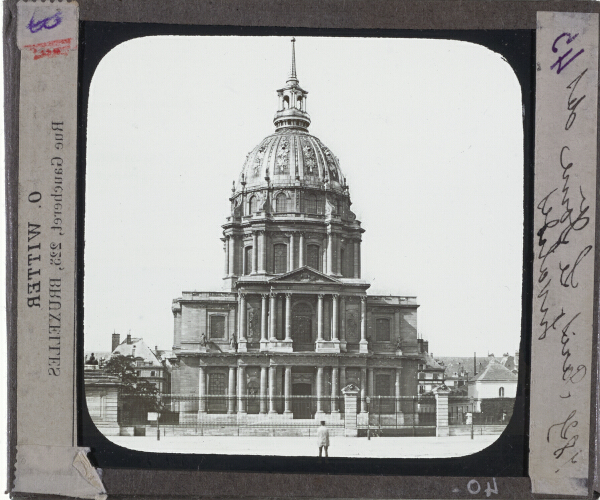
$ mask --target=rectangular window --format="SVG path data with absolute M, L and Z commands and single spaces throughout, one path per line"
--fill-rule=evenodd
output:
M 307 247 L 307 259 L 306 264 L 310 267 L 320 272 L 320 261 L 319 257 L 320 249 L 318 245 L 309 244 Z
M 283 244 L 275 244 L 274 247 L 274 273 L 279 274 L 287 272 L 287 246 Z
M 390 375 L 383 374 L 379 375 L 376 375 L 375 380 L 375 396 L 391 396 L 392 394 L 391 389 L 392 391 L 391 384 L 391 379 Z
M 223 339 L 225 335 L 225 316 L 210 316 L 210 339 Z
M 208 391 L 208 395 L 222 395 L 226 394 L 226 385 L 225 374 L 221 373 L 210 373 L 208 377 L 209 378 Z
M 381 318 L 376 320 L 376 341 L 390 341 L 390 319 L 383 319 Z

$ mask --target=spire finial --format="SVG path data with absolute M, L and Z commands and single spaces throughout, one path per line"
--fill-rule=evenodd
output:
M 292 78 L 296 79 L 297 77 L 296 72 L 295 51 L 295 42 L 296 40 L 294 36 L 291 40 L 292 44 L 292 58 L 291 69 L 290 78 Z

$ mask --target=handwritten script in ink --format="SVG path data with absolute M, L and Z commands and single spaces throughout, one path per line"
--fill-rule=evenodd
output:
M 594 194 L 595 185 L 581 183 L 583 166 L 577 162 L 580 144 L 577 137 L 580 131 L 578 126 L 586 96 L 581 90 L 586 85 L 589 75 L 587 67 L 580 67 L 574 62 L 584 53 L 584 49 L 576 44 L 581 40 L 578 33 L 563 33 L 556 37 L 550 48 L 556 58 L 550 67 L 555 77 L 563 72 L 568 78 L 568 84 L 563 87 L 561 112 L 556 118 L 564 123 L 564 132 L 556 138 L 561 141 L 557 146 L 555 156 L 546 168 L 555 169 L 552 178 L 559 180 L 545 192 L 535 207 L 541 224 L 536 234 L 535 246 L 536 262 L 534 277 L 538 284 L 536 300 L 538 324 L 534 325 L 534 342 L 546 342 L 558 351 L 556 358 L 562 360 L 556 379 L 559 383 L 553 388 L 565 404 L 555 412 L 558 417 L 546 430 L 546 439 L 556 463 L 556 472 L 569 465 L 577 463 L 579 434 L 578 427 L 581 410 L 575 401 L 570 405 L 573 392 L 588 377 L 589 365 L 581 352 L 585 350 L 585 346 L 578 345 L 578 333 L 591 328 L 584 318 L 584 309 L 587 305 L 577 300 L 581 280 L 589 279 L 587 270 L 582 272 L 583 263 L 593 264 L 593 245 L 580 242 L 584 241 L 593 242 L 593 231 L 592 214 L 595 205 L 589 200 Z M 591 238 L 577 237 L 589 233 Z
M 32 33 L 36 33 L 44 29 L 49 30 L 53 29 L 59 25 L 60 25 L 63 19 L 62 14 L 59 10 L 54 15 L 35 21 L 35 13 L 31 18 L 27 25 L 27 29 Z

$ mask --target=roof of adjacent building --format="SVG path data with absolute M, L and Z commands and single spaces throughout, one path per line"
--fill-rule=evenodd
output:
M 461 371 L 468 372 L 470 380 L 473 377 L 474 367 L 473 357 L 436 357 L 436 359 L 445 369 L 445 378 L 461 378 Z M 515 373 L 519 370 L 515 362 L 515 357 L 505 353 L 500 359 L 492 355 L 484 357 L 476 357 L 477 374 L 483 372 L 492 359 L 496 361 Z
M 111 356 L 119 354 L 123 356 L 128 356 L 130 355 L 136 358 L 140 358 L 149 366 L 161 367 L 163 366 L 155 354 L 145 343 L 142 338 L 131 338 L 128 344 L 127 338 L 117 346 L 112 353 Z
M 437 361 L 428 353 L 425 353 L 424 357 L 425 365 L 425 370 L 444 370 L 444 367 Z
M 497 381 L 517 381 L 518 376 L 495 359 L 492 358 L 484 370 L 470 380 L 479 382 L 482 381 L 488 382 Z

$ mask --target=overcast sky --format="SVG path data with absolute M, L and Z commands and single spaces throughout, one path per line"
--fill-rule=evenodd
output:
M 313 119 L 309 130 L 337 155 L 349 185 L 353 209 L 366 230 L 362 246 L 362 277 L 371 283 L 370 294 L 416 295 L 419 305 L 418 328 L 436 357 L 511 352 L 518 349 L 520 339 L 523 213 L 522 95 L 515 73 L 499 54 L 479 45 L 449 40 L 340 38 L 299 38 L 295 46 L 300 86 L 309 91 L 307 110 Z M 289 71 L 291 46 L 289 37 L 147 37 L 125 42 L 108 53 L 95 71 L 90 92 L 88 123 L 85 240 L 85 351 L 109 351 L 112 331 L 144 338 L 149 345 L 170 349 L 174 338 L 171 301 L 185 290 L 221 290 L 224 265 L 221 227 L 228 213 L 232 179 L 237 179 L 247 153 L 274 130 L 272 120 L 277 104 L 276 89 L 283 87 Z

